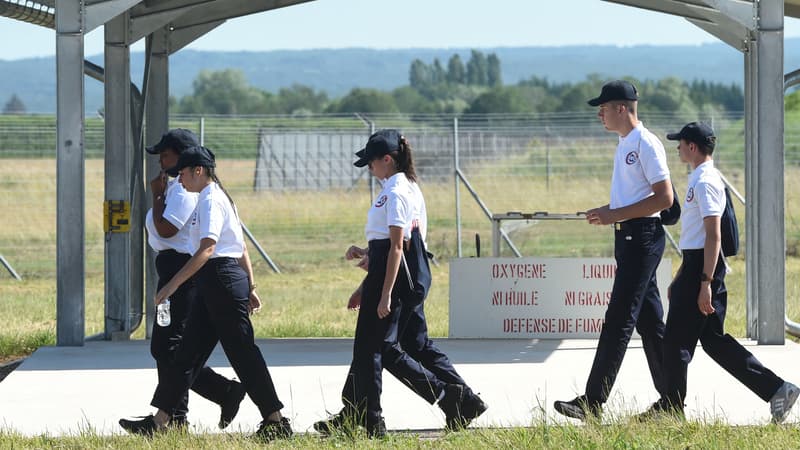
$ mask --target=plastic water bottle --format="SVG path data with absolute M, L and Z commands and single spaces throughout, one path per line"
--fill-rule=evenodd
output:
M 170 301 L 168 298 L 163 302 L 157 306 L 157 321 L 158 325 L 164 327 L 169 326 L 171 322 L 170 307 Z

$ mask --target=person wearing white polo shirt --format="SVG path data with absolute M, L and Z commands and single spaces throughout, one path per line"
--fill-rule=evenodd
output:
M 194 212 L 197 202 L 197 194 L 186 191 L 176 177 L 177 171 L 173 170 L 181 153 L 187 148 L 200 145 L 195 133 L 185 129 L 173 129 L 162 135 L 158 143 L 145 149 L 149 154 L 158 155 L 161 171 L 151 182 L 154 207 L 147 212 L 145 223 L 149 245 L 158 252 L 155 261 L 158 278 L 157 290 L 163 287 L 184 265 L 195 251 L 190 236 L 190 218 Z M 195 279 L 189 279 L 179 287 L 170 299 L 171 323 L 166 326 L 153 326 L 150 348 L 156 363 L 159 379 L 164 377 L 173 360 L 173 356 L 182 339 L 187 318 L 197 295 Z M 245 393 L 241 384 L 223 377 L 207 366 L 202 366 L 198 370 L 192 389 L 201 396 L 221 406 L 219 428 L 225 428 L 235 417 Z M 170 426 L 187 426 L 188 392 L 181 399 L 170 421 Z M 130 428 L 131 421 L 122 418 L 119 423 L 124 428 Z
M 367 275 L 349 303 L 351 309 L 359 308 L 351 365 L 342 392 L 343 409 L 332 417 L 315 423 L 313 428 L 326 435 L 349 425 L 365 426 L 370 437 L 382 437 L 386 431 L 380 399 L 382 388 L 382 372 L 384 368 L 430 404 L 437 402 L 445 414 L 448 428 L 454 429 L 463 428 L 486 410 L 486 406 L 478 396 L 471 391 L 444 353 L 439 350 L 428 337 L 423 304 L 431 280 L 424 243 L 427 221 L 424 199 L 418 185 L 411 146 L 398 130 L 380 130 L 369 137 L 366 147 L 355 154 L 360 158 L 353 164 L 357 167 L 369 166 L 370 174 L 383 181 L 382 190 L 368 212 L 365 232 L 368 248 L 350 246 L 345 255 L 347 259 L 360 259 L 367 269 Z M 418 291 L 417 285 L 426 285 Z
M 660 220 L 660 212 L 673 204 L 673 191 L 663 143 L 638 120 L 638 92 L 632 84 L 622 79 L 605 83 L 599 97 L 589 100 L 589 105 L 599 107 L 598 116 L 606 129 L 620 135 L 615 155 L 609 204 L 587 211 L 587 221 L 594 225 L 614 225 L 615 240 L 614 249 L 617 268 L 610 299 L 584 394 L 568 401 L 555 401 L 554 406 L 556 411 L 566 416 L 583 420 L 593 416 L 599 416 L 613 386 L 634 329 L 640 334 L 651 376 L 659 395 L 663 393 L 661 376 L 662 340 L 664 332 L 663 309 L 656 282 L 656 270 L 661 260 L 665 245 L 665 233 Z
M 243 237 L 242 225 L 232 199 L 222 187 L 217 176 L 214 154 L 206 147 L 196 146 L 185 149 L 181 154 L 175 167 L 179 172 L 181 185 L 188 191 L 199 194 L 190 234 L 194 251 L 192 256 L 177 273 L 161 287 L 153 300 L 157 306 L 174 294 L 186 281 L 194 277 L 198 290 L 198 300 L 193 306 L 187 320 L 182 341 L 174 355 L 174 361 L 163 378 L 161 376 L 150 404 L 158 409 L 157 413 L 136 421 L 130 421 L 126 430 L 132 433 L 151 436 L 165 428 L 182 397 L 191 386 L 197 368 L 204 366 L 218 342 L 247 393 L 262 415 L 262 421 L 253 437 L 265 441 L 290 437 L 293 433 L 288 419 L 281 415 L 282 406 L 260 348 L 256 345 L 250 314 L 260 309 L 262 301 L 256 291 L 252 267 Z
M 711 126 L 701 122 L 692 122 L 683 127 L 678 133 L 667 134 L 667 139 L 679 142 L 677 149 L 681 160 L 691 166 L 681 218 L 682 227 L 680 242 L 683 260 L 669 289 L 669 309 L 664 340 L 664 369 L 665 394 L 638 418 L 646 419 L 667 413 L 682 418 L 687 389 L 687 373 L 699 339 L 706 354 L 763 400 L 769 402 L 772 421 L 778 423 L 783 421 L 800 394 L 798 387 L 783 380 L 763 365 L 735 339 L 723 331 L 727 302 L 727 291 L 724 281 L 726 266 L 721 251 L 721 218 L 726 207 L 725 186 L 714 164 L 712 156 L 717 141 Z

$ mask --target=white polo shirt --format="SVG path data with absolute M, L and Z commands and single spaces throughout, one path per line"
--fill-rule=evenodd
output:
M 420 233 L 424 243 L 427 240 L 427 212 L 424 197 L 417 183 L 409 181 L 409 184 L 413 193 L 414 203 L 413 221 L 416 221 L 416 224 L 420 230 Z M 410 238 L 410 229 L 406 236 Z
M 663 143 L 640 123 L 626 136 L 620 137 L 615 156 L 609 207 L 615 209 L 631 205 L 653 195 L 652 185 L 668 179 L 670 174 Z M 656 212 L 650 217 L 658 217 L 660 212 Z
M 152 209 L 148 210 L 146 217 L 145 224 L 148 234 L 148 243 L 155 251 L 172 250 L 186 254 L 193 254 L 196 249 L 193 245 L 190 234 L 190 228 L 187 223 L 194 212 L 198 199 L 198 194 L 186 191 L 176 177 L 168 182 L 165 199 L 165 208 L 161 216 L 178 229 L 177 233 L 170 238 L 161 237 L 156 229 L 153 218 Z
M 707 161 L 696 168 L 689 176 L 686 195 L 683 204 L 683 208 L 681 216 L 681 229 L 680 248 L 685 250 L 694 249 L 703 249 L 705 245 L 706 235 L 703 221 L 704 217 L 717 216 L 721 217 L 726 205 L 725 186 L 719 174 L 712 161 Z
M 244 243 L 241 223 L 229 199 L 216 183 L 211 183 L 200 192 L 197 205 L 195 222 L 192 227 L 192 235 L 196 252 L 202 239 L 209 238 L 216 242 L 215 251 L 210 258 L 224 257 L 239 258 L 243 255 Z
M 365 227 L 365 233 L 367 241 L 379 239 L 390 239 L 389 226 L 403 227 L 405 239 L 410 239 L 412 224 L 415 219 L 419 219 L 421 231 L 426 230 L 427 226 L 427 220 L 424 199 L 416 183 L 410 182 L 402 171 L 384 181 L 382 190 L 375 200 L 367 215 L 367 223 Z

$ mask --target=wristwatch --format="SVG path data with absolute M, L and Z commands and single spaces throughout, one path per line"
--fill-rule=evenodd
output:
M 705 273 L 703 273 L 702 272 L 700 281 L 703 282 L 710 282 L 713 280 Z

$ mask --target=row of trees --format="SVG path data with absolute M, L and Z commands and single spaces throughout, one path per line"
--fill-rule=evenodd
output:
M 465 66 L 461 59 L 459 54 L 452 55 L 448 61 L 446 71 L 437 57 L 432 64 L 427 64 L 419 59 L 412 60 L 409 76 L 409 86 L 421 91 L 440 88 L 444 85 L 467 85 L 497 87 L 502 85 L 501 65 L 500 60 L 494 52 L 487 56 L 476 50 L 472 50 L 470 59 Z
M 172 101 L 173 111 L 195 114 L 282 114 L 305 115 L 313 113 L 447 113 L 451 114 L 474 113 L 478 114 L 499 113 L 540 113 L 587 110 L 586 100 L 597 95 L 606 80 L 598 75 L 589 75 L 585 81 L 556 83 L 535 76 L 512 85 L 503 85 L 500 59 L 493 53 L 487 56 L 473 49 L 470 58 L 465 65 L 458 54 L 451 55 L 446 70 L 437 58 L 430 64 L 417 59 L 410 64 L 408 85 L 389 91 L 361 88 L 355 88 L 342 98 L 330 99 L 326 93 L 307 86 L 297 85 L 271 93 L 250 85 L 240 70 L 202 71 L 193 82 L 193 93 Z M 728 111 L 742 111 L 744 101 L 740 86 L 703 81 L 687 82 L 671 77 L 658 80 L 632 80 L 639 88 L 644 109 L 648 112 L 678 113 L 693 116 L 699 111 L 710 114 Z
M 281 114 L 304 115 L 315 113 L 447 113 L 451 114 L 474 113 L 539 113 L 587 110 L 586 100 L 597 95 L 606 79 L 594 74 L 577 83 L 553 83 L 544 78 L 532 77 L 513 85 L 476 85 L 465 83 L 440 82 L 436 84 L 408 85 L 389 91 L 361 88 L 355 88 L 341 98 L 331 100 L 325 92 L 301 85 L 280 89 L 276 94 L 250 86 L 242 72 L 236 70 L 215 71 L 202 71 L 194 81 L 192 94 L 171 101 L 172 111 L 194 114 Z M 639 88 L 643 110 L 649 113 L 675 113 L 693 116 L 699 111 L 710 114 L 743 110 L 743 94 L 739 86 L 702 81 L 687 82 L 672 77 L 659 80 L 632 80 Z M 415 71 L 410 70 L 410 79 Z

